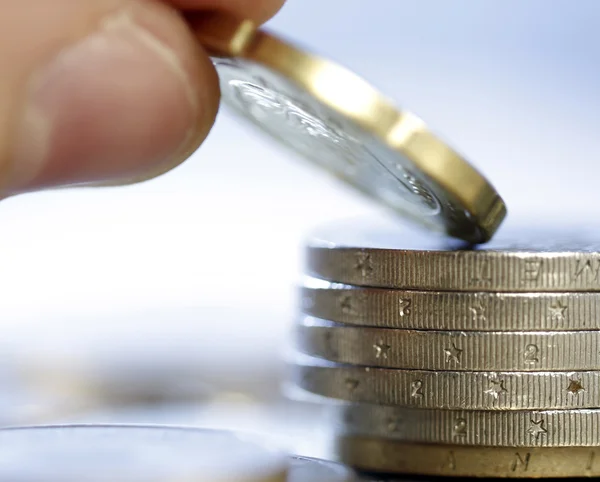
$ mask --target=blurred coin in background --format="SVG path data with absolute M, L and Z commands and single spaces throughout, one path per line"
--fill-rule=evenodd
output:
M 347 467 L 337 463 L 319 459 L 299 456 L 292 456 L 290 463 L 290 472 L 288 478 L 288 482 L 344 482 L 359 481 L 358 476 L 351 470 Z
M 281 482 L 286 480 L 288 461 L 285 455 L 263 443 L 260 439 L 225 431 L 203 430 L 178 427 L 98 425 L 63 425 L 0 429 L 0 479 L 15 482 L 104 482 L 111 480 L 122 482 L 171 482 L 177 480 L 192 482 Z
M 269 404 L 280 399 L 281 362 L 278 351 L 280 340 L 275 330 L 271 339 L 264 336 L 264 331 L 252 329 L 254 323 L 282 324 L 282 320 L 268 313 L 232 308 L 191 307 L 187 308 L 154 310 L 79 318 L 40 320 L 39 325 L 52 326 L 42 337 L 32 337 L 35 326 L 13 330 L 7 357 L 18 362 L 15 377 L 31 391 L 33 400 L 52 399 L 48 408 L 48 420 L 87 412 L 137 406 L 142 407 L 183 404 L 202 404 L 217 400 L 235 401 L 244 404 Z
M 204 403 L 167 403 L 150 406 L 134 405 L 94 410 L 66 415 L 55 419 L 56 423 L 117 424 L 156 424 L 174 426 L 184 426 L 224 430 L 239 431 L 256 434 L 289 452 L 314 457 L 326 457 L 330 452 L 330 444 L 328 436 L 329 427 L 323 416 L 325 408 L 310 401 L 281 400 L 268 404 L 241 402 L 236 399 L 217 398 Z

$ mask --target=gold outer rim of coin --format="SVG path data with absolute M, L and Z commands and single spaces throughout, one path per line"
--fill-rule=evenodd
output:
M 600 447 L 600 435 L 596 429 L 600 424 L 600 410 L 550 410 L 528 411 L 439 410 L 406 408 L 361 404 L 331 406 L 328 412 L 337 433 L 347 435 L 357 435 L 391 439 L 405 442 L 451 444 L 473 446 L 516 447 Z
M 251 20 L 238 19 L 222 14 L 203 14 L 189 18 L 190 23 L 199 41 L 210 54 L 250 60 L 275 70 L 304 89 L 326 106 L 348 118 L 412 161 L 416 168 L 428 178 L 441 187 L 469 213 L 474 225 L 479 227 L 475 236 L 465 240 L 473 242 L 485 242 L 491 238 L 506 215 L 506 206 L 494 188 L 479 172 L 444 142 L 427 129 L 423 121 L 411 113 L 399 111 L 390 101 L 364 80 L 346 68 L 295 47 L 275 36 L 262 30 Z M 462 238 L 466 235 L 458 230 L 449 234 Z M 346 85 L 348 89 L 340 90 L 338 85 Z
M 367 437 L 337 437 L 333 444 L 334 458 L 349 465 L 362 470 L 402 474 L 414 474 L 438 476 L 489 477 L 508 478 L 555 478 L 600 476 L 600 447 L 565 447 L 543 448 L 483 447 L 405 443 L 397 441 Z
M 587 292 L 577 293 L 512 293 L 399 290 L 361 287 L 325 282 L 318 287 L 309 285 L 313 282 L 307 279 L 306 285 L 297 287 L 302 311 L 306 315 L 351 325 L 394 329 L 480 331 L 560 331 L 600 329 L 600 293 Z

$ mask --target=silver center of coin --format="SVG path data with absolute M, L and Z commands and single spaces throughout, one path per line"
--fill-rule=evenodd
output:
M 351 175 L 355 174 L 361 160 L 368 156 L 373 156 L 359 144 L 357 140 L 327 124 L 312 114 L 308 112 L 306 107 L 298 105 L 298 103 L 268 87 L 245 81 L 231 80 L 229 83 L 237 100 L 253 118 L 267 126 L 273 131 L 279 130 L 278 135 L 291 139 L 295 147 L 302 150 L 318 149 L 332 164 Z
M 433 193 L 409 168 L 400 154 L 392 151 L 372 136 L 351 124 L 350 120 L 323 105 L 316 99 L 278 74 L 256 64 L 237 59 L 213 59 L 220 75 L 222 95 L 225 101 L 237 111 L 256 123 L 261 128 L 313 161 L 327 168 L 368 194 L 382 199 L 391 205 L 421 216 L 434 216 L 440 213 L 440 203 Z

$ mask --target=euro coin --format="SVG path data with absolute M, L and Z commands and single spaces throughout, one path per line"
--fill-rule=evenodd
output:
M 335 458 L 359 469 L 378 472 L 440 476 L 525 478 L 600 477 L 600 447 L 581 447 L 529 448 L 461 446 L 445 444 L 415 444 L 386 439 L 367 437 L 341 437 L 336 440 Z
M 431 229 L 474 242 L 483 242 L 491 237 L 504 218 L 506 209 L 503 201 L 489 182 L 457 152 L 429 130 L 423 121 L 413 114 L 396 108 L 393 103 L 364 80 L 341 66 L 303 50 L 272 34 L 257 28 L 253 22 L 219 15 L 203 15 L 188 17 L 201 43 L 211 54 L 219 76 L 223 101 L 236 112 L 278 141 L 355 189 L 400 215 Z
M 426 370 L 485 371 L 548 371 L 593 370 L 598 368 L 598 355 L 600 351 L 600 331 L 522 332 L 479 332 L 402 330 L 348 326 L 308 317 L 300 321 L 296 328 L 296 341 L 298 349 L 304 353 L 331 361 L 363 366 Z
M 315 395 L 344 401 L 432 409 L 515 410 L 583 409 L 600 407 L 600 371 L 534 372 L 486 372 L 409 370 L 363 367 L 336 364 L 317 360 L 304 360 L 289 364 L 289 382 L 302 390 Z
M 600 409 L 586 410 L 496 411 L 410 409 L 376 405 L 354 404 L 349 406 L 330 407 L 330 415 L 337 431 L 344 434 L 378 437 L 407 442 L 505 447 L 523 447 L 600 446 L 600 434 L 597 429 L 600 423 Z
M 369 327 L 426 330 L 473 331 L 543 331 L 600 330 L 600 293 L 589 292 L 575 293 L 515 293 L 400 290 L 377 288 L 363 288 L 308 278 L 299 289 L 302 312 L 312 316 L 352 325 Z
M 536 229 L 530 226 L 516 224 L 504 227 L 491 242 L 479 248 L 434 234 L 425 235 L 383 218 L 371 217 L 332 222 L 313 231 L 306 244 L 306 274 L 316 278 L 349 285 L 414 290 L 489 292 L 563 292 L 600 291 L 600 237 L 592 231 L 579 228 L 571 230 L 564 225 L 551 229 Z

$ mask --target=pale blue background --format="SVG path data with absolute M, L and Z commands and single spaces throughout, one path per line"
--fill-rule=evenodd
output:
M 67 346 L 85 331 L 93 341 L 98 333 L 114 333 L 114 339 L 161 338 L 166 332 L 187 334 L 176 339 L 194 347 L 208 360 L 253 360 L 258 368 L 269 365 L 283 345 L 293 310 L 293 284 L 300 268 L 298 244 L 310 226 L 340 217 L 377 211 L 374 207 L 223 113 L 207 142 L 189 162 L 161 178 L 133 187 L 97 190 L 65 190 L 25 196 L 0 202 L 0 318 L 4 326 L 4 340 L 27 340 L 28 351 L 53 339 Z M 542 221 L 558 225 L 565 216 L 593 225 L 600 225 L 600 136 L 600 1 L 546 0 L 451 1 L 437 0 L 291 0 L 268 27 L 359 72 L 403 106 L 416 112 L 490 178 L 508 202 L 511 216 L 534 214 Z M 225 306 L 230 315 L 204 316 L 197 306 Z

